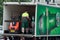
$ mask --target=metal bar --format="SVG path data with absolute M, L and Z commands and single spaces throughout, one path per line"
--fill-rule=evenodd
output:
M 29 37 L 33 37 L 35 35 L 27 34 L 0 34 L 2 36 L 20 36 Z
M 49 21 L 48 16 L 48 8 L 46 8 L 46 12 L 47 22 L 47 40 L 48 40 L 48 30 L 49 24 L 48 19 Z
M 29 37 L 33 37 L 35 36 L 30 34 L 29 34 L 0 34 L 0 36 L 20 36 Z M 47 35 L 38 35 L 34 37 L 36 37 L 47 37 L 47 36 Z M 55 37 L 53 36 L 57 37 L 55 36 L 60 36 L 60 35 L 49 35 L 48 36 L 48 37 Z
M 47 37 L 47 35 L 36 35 L 38 36 L 34 36 L 37 37 Z
M 46 12 L 47 22 L 47 36 L 48 34 L 48 28 L 49 24 L 48 19 L 48 8 L 46 8 Z

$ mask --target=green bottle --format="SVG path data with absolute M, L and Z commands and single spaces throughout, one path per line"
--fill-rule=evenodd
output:
M 60 26 L 60 13 L 57 13 L 56 16 L 56 21 L 57 19 L 56 24 L 58 26 Z
M 40 33 L 41 35 L 44 34 L 42 35 L 46 34 L 46 27 L 45 23 L 46 25 L 45 21 L 46 23 L 45 18 L 45 13 L 43 14 L 41 14 L 39 21 L 39 27 Z

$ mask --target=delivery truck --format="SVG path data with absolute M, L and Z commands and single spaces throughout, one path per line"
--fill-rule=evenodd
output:
M 31 2 L 10 2 L 8 1 L 7 3 L 6 1 L 3 4 L 5 4 L 3 5 L 3 29 L 4 29 L 4 33 L 12 33 L 12 34 L 15 34 L 15 32 L 16 32 L 16 34 L 18 34 L 17 32 L 19 32 L 19 34 L 33 34 L 33 36 L 39 37 L 38 36 L 47 36 L 47 35 L 59 35 L 60 34 L 60 30 L 59 29 L 60 29 L 60 27 L 59 27 L 60 25 L 59 24 L 60 24 L 60 16 L 59 16 L 60 15 L 60 7 L 56 5 L 50 5 L 50 4 L 47 5 L 47 4 L 43 4 L 44 3 L 36 2 L 36 1 L 31 1 Z M 11 25 L 13 25 L 11 26 Z M 55 30 L 57 30 L 55 31 Z M 18 31 L 16 32 L 16 31 Z M 15 30 L 16 29 L 16 30 Z M 18 30 L 17 29 L 18 29 Z M 27 31 L 28 30 L 28 31 Z M 58 30 L 59 30 L 59 31 Z

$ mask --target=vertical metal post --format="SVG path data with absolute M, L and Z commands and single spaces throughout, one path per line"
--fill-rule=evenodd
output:
M 49 22 L 48 12 L 48 8 L 46 8 L 46 12 L 47 24 L 47 40 L 48 40 L 48 31 L 49 24 L 48 20 Z
M 53 3 L 55 3 L 55 0 L 53 0 Z
M 49 4 L 49 1 L 47 1 L 47 4 Z
M 44 0 L 47 2 L 48 5 L 51 0 Z
M 20 0 L 18 0 L 19 5 L 20 4 Z
M 37 1 L 40 2 L 40 0 Z
M 47 36 L 48 34 L 48 30 L 49 24 L 48 19 L 49 21 L 48 12 L 48 8 L 46 8 L 46 12 L 47 24 Z

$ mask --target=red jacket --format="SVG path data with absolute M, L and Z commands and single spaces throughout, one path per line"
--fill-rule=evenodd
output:
M 9 26 L 9 30 L 11 30 L 13 27 L 14 30 L 18 30 L 19 28 L 19 22 L 16 22 L 16 25 L 13 26 L 13 22 L 11 22 Z

